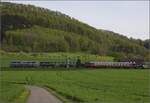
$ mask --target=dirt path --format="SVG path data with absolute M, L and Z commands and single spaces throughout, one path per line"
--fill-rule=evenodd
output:
M 34 86 L 26 86 L 25 85 L 26 89 L 30 90 L 30 94 L 28 99 L 27 102 L 28 103 L 64 103 L 61 101 L 57 98 L 51 94 L 51 93 L 44 89 L 40 87 Z

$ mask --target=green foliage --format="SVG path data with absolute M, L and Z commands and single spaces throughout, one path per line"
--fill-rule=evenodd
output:
M 96 45 L 101 46 L 97 44 L 93 41 L 88 38 L 76 34 L 53 29 L 45 28 L 37 26 L 35 26 L 29 29 L 23 29 L 19 30 L 7 31 L 5 35 L 6 39 L 5 40 L 6 42 L 4 47 L 2 48 L 7 51 L 18 51 L 22 50 L 28 52 L 34 51 L 35 52 L 41 52 L 39 51 L 46 52 L 68 52 L 66 51 L 75 52 L 82 51 L 86 52 L 87 51 L 90 53 L 94 53 L 94 51 L 96 55 L 96 51 L 98 54 L 98 49 L 93 49 Z M 12 49 L 14 50 L 12 50 L 11 46 L 15 47 L 17 47 Z
M 148 49 L 150 49 L 150 39 L 148 39 L 144 41 L 144 47 Z

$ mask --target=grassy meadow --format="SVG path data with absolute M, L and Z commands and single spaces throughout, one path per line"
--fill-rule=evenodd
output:
M 52 92 L 59 97 L 65 102 L 69 102 L 100 103 L 146 103 L 150 102 L 149 85 L 149 70 L 147 69 L 91 69 L 93 68 L 85 69 L 86 68 L 74 69 L 70 68 L 70 69 L 57 68 L 53 69 L 46 69 L 40 68 L 37 70 L 34 68 L 19 69 L 9 68 L 9 63 L 14 60 L 31 60 L 38 61 L 65 60 L 67 57 L 73 60 L 79 57 L 83 63 L 84 62 L 90 60 L 109 61 L 113 61 L 113 57 L 93 55 L 78 53 L 40 53 L 34 54 L 36 53 L 7 53 L 1 51 L 0 62 L 1 68 L 2 70 L 0 74 L 0 103 L 8 102 L 11 103 L 25 103 L 26 100 L 29 94 L 26 90 L 24 86 L 25 84 L 34 85 L 38 85 L 48 89 L 48 90 Z
M 84 70 L 86 69 L 81 70 L 77 69 L 79 70 L 60 70 L 38 71 L 2 71 L 1 76 L 0 75 L 1 79 L 4 85 L 10 82 L 24 83 L 28 83 L 34 85 L 39 85 L 44 87 L 48 87 L 50 89 L 54 91 L 59 95 L 63 97 L 65 101 L 72 101 L 90 103 L 143 103 L 148 103 L 150 99 L 149 88 L 149 70 L 145 69 L 144 70 L 128 69 L 102 69 Z M 7 102 L 8 98 L 12 98 L 16 97 L 16 95 L 20 96 L 19 92 L 22 90 L 21 88 L 23 84 L 17 85 L 21 87 L 19 88 L 14 87 L 14 85 L 10 86 L 3 87 L 2 93 L 5 93 L 4 97 L 0 98 L 2 100 L 6 100 Z M 13 90 L 18 91 L 18 92 L 13 92 Z M 14 99 L 10 99 L 8 100 L 13 100 Z
M 25 103 L 26 100 L 29 93 L 29 91 L 26 91 L 26 90 L 23 85 L 15 84 L 10 83 L 1 81 L 0 90 L 0 103 Z

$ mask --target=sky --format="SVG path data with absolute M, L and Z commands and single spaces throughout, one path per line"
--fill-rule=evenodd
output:
M 30 4 L 41 7 L 47 8 L 51 10 L 58 11 L 59 11 L 70 16 L 75 18 L 94 27 L 98 29 L 103 29 L 113 31 L 121 34 L 126 36 L 130 38 L 130 37 L 138 39 L 143 39 L 141 40 L 149 39 L 149 4 L 150 2 L 148 1 L 33 1 L 35 0 L 28 1 L 30 0 L 26 1 L 20 0 L 22 1 L 10 1 L 12 2 L 26 4 Z

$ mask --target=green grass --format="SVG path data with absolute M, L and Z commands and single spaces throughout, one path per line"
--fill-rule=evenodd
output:
M 62 52 L 58 53 L 22 53 L 24 52 L 16 53 L 10 53 L 2 52 L 1 50 L 0 55 L 0 66 L 3 67 L 9 67 L 11 61 L 20 60 L 27 60 L 42 61 L 66 61 L 66 58 L 70 58 L 70 61 L 76 61 L 78 57 L 79 58 L 80 58 L 82 62 L 91 61 L 91 60 L 106 61 L 113 61 L 114 58 L 109 56 L 102 56 L 89 54 L 79 53 L 60 53 Z
M 13 84 L 6 82 L 1 82 L 0 89 L 0 103 L 11 103 L 9 102 L 13 103 L 11 102 L 16 103 L 25 103 L 28 92 L 29 91 L 26 91 L 23 85 Z
M 149 85 L 149 70 L 145 69 L 144 70 L 128 69 L 98 69 L 88 70 L 82 69 L 84 70 L 60 70 L 38 71 L 2 71 L 1 76 L 1 81 L 6 82 L 10 81 L 13 82 L 18 82 L 22 83 L 22 82 L 26 83 L 28 79 L 28 83 L 35 85 L 39 85 L 47 87 L 54 91 L 58 94 L 69 100 L 73 101 L 91 103 L 95 103 L 93 102 L 100 103 L 146 103 L 150 102 Z M 17 95 L 13 92 L 8 93 L 4 96 L 8 97 L 13 95 Z M 6 90 L 7 88 L 13 91 L 14 90 L 19 88 L 9 87 L 5 86 Z M 4 92 L 4 88 L 2 92 Z

